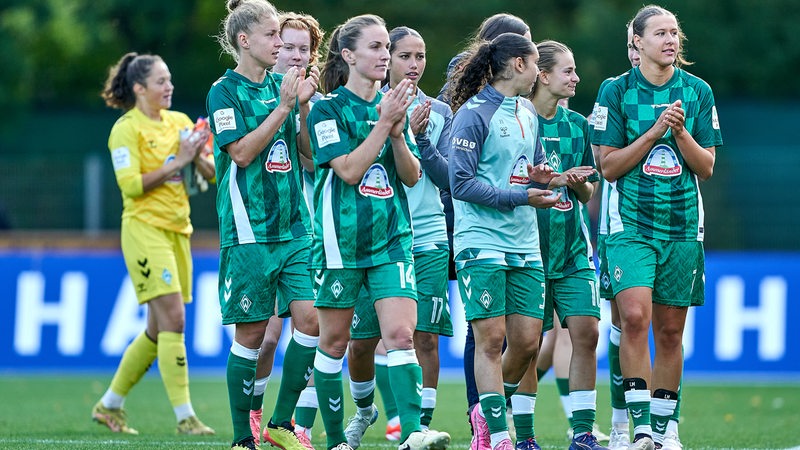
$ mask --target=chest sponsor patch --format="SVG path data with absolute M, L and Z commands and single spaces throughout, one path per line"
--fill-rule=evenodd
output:
M 681 175 L 682 171 L 682 167 L 678 158 L 674 150 L 670 147 L 663 144 L 659 144 L 652 149 L 647 157 L 643 166 L 643 172 L 648 175 L 668 177 L 675 177 Z
M 594 129 L 600 131 L 605 131 L 607 127 L 608 115 L 608 107 L 598 105 L 594 110 Z
M 291 171 L 292 167 L 291 160 L 289 156 L 288 147 L 286 143 L 283 139 L 278 139 L 272 146 L 269 151 L 265 165 L 266 170 L 271 173 L 279 172 L 284 173 Z
M 393 189 L 389 183 L 387 170 L 380 164 L 373 164 L 366 172 L 359 186 L 359 192 L 364 196 L 374 197 L 383 199 L 393 197 Z
M 528 175 L 527 167 L 530 163 L 530 162 L 526 155 L 522 154 L 517 160 L 514 164 L 512 171 L 509 178 L 509 185 L 522 185 L 526 186 L 531 183 L 531 181 Z

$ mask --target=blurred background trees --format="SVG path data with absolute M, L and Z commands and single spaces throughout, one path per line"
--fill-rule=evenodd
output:
M 228 55 L 222 55 L 215 38 L 226 11 L 224 0 L 4 0 L 0 10 L 0 105 L 5 114 L 0 122 L 0 207 L 4 202 L 14 228 L 107 229 L 119 227 L 120 200 L 108 162 L 106 143 L 108 132 L 119 112 L 105 108 L 99 95 L 109 67 L 128 51 L 160 54 L 170 67 L 176 88 L 172 106 L 193 116 L 205 115 L 204 104 L 209 85 L 234 63 Z M 794 232 L 800 225 L 800 204 L 789 191 L 793 167 L 800 167 L 800 152 L 793 132 L 800 117 L 800 37 L 800 3 L 796 0 L 668 0 L 658 3 L 676 13 L 688 38 L 685 54 L 695 64 L 687 69 L 711 83 L 718 102 L 725 146 L 719 151 L 716 175 L 702 187 L 707 206 L 708 243 L 711 248 L 800 248 Z M 296 0 L 273 2 L 278 9 L 313 14 L 327 32 L 350 16 L 369 12 L 383 16 L 389 27 L 408 25 L 418 30 L 427 41 L 428 65 L 420 86 L 430 95 L 439 91 L 449 59 L 463 47 L 484 18 L 499 11 L 519 15 L 531 25 L 534 40 L 556 39 L 573 48 L 581 81 L 570 107 L 584 114 L 589 112 L 602 79 L 626 71 L 625 24 L 644 3 L 630 0 L 507 0 L 502 2 L 453 0 L 426 1 Z M 216 228 L 213 193 L 193 199 L 193 217 L 197 228 Z

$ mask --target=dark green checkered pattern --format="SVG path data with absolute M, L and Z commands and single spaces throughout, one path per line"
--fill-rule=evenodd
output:
M 599 108 L 608 107 L 607 124 L 604 131 L 598 120 L 595 124 L 593 144 L 622 148 L 628 146 L 652 127 L 659 116 L 669 104 L 680 99 L 686 114 L 685 127 L 699 145 L 704 148 L 722 145 L 721 133 L 715 117 L 714 100 L 710 87 L 702 80 L 680 69 L 676 69 L 673 78 L 662 86 L 654 86 L 644 79 L 637 67 L 610 81 L 599 97 Z M 697 178 L 687 165 L 670 131 L 652 147 L 668 150 L 658 154 L 653 162 L 671 161 L 670 151 L 674 156 L 681 171 L 679 176 L 654 175 L 645 173 L 645 166 L 648 162 L 649 153 L 630 171 L 616 182 L 619 198 L 618 208 L 610 210 L 611 220 L 620 219 L 626 229 L 634 229 L 643 235 L 659 239 L 681 241 L 702 240 L 702 206 Z
M 291 113 L 273 138 L 255 159 L 246 168 L 236 167 L 228 153 L 215 148 L 216 170 L 218 187 L 217 202 L 221 247 L 239 244 L 244 228 L 250 227 L 256 242 L 281 242 L 310 234 L 310 217 L 302 195 L 300 174 L 302 170 L 298 157 L 296 141 L 296 113 Z M 278 106 L 281 75 L 268 74 L 263 84 L 256 84 L 230 70 L 211 87 L 207 101 L 210 117 L 219 109 L 232 108 L 236 111 L 237 129 L 221 133 L 237 133 L 234 137 L 242 137 L 259 126 Z M 279 139 L 285 142 L 291 168 L 288 172 L 268 171 L 266 166 L 271 148 Z M 235 183 L 239 194 L 234 194 L 231 183 Z M 223 139 L 231 137 L 222 134 Z M 231 178 L 235 170 L 235 180 Z
M 315 160 L 315 178 L 314 203 L 315 207 L 314 232 L 315 236 L 312 252 L 312 267 L 317 268 L 365 268 L 398 261 L 411 261 L 412 236 L 410 215 L 405 191 L 397 174 L 392 147 L 389 138 L 373 164 L 379 164 L 385 169 L 388 185 L 392 190 L 391 197 L 381 198 L 362 194 L 360 184 L 351 186 L 338 177 L 327 163 L 333 159 L 350 153 L 362 143 L 372 130 L 379 117 L 376 107 L 384 94 L 378 93 L 373 101 L 367 102 L 355 95 L 344 87 L 340 87 L 315 104 L 309 116 L 308 123 Z M 335 123 L 335 131 L 338 135 L 338 142 L 325 144 L 321 148 L 315 126 L 321 122 Z M 406 141 L 411 151 L 418 156 L 417 146 L 406 131 Z
M 590 260 L 589 221 L 584 205 L 579 202 L 574 191 L 565 188 L 558 191 L 562 194 L 560 205 L 566 206 L 562 208 L 537 209 L 541 252 L 547 278 L 561 278 L 582 269 L 594 268 Z M 596 166 L 589 140 L 587 120 L 579 113 L 559 107 L 555 116 L 549 120 L 539 116 L 539 132 L 544 152 L 550 166 L 557 172 L 562 172 L 577 166 Z M 600 179 L 596 174 L 588 180 L 594 182 Z

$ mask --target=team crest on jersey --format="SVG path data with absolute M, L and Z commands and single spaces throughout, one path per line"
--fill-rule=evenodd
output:
M 562 160 L 556 151 L 552 151 L 548 157 L 548 164 L 552 167 L 554 171 L 558 172 L 561 171 Z M 554 138 L 557 140 L 560 138 Z M 543 138 L 546 139 L 551 139 L 549 138 Z
M 675 177 L 681 175 L 682 171 L 682 167 L 674 150 L 666 144 L 659 144 L 651 150 L 643 166 L 644 174 L 668 177 Z
M 167 182 L 174 183 L 181 183 L 183 179 L 180 170 L 177 170 L 167 181 Z M 174 155 L 169 155 L 165 160 L 164 164 L 165 166 L 174 160 L 175 160 L 176 156 Z
M 509 180 L 509 185 L 522 185 L 526 186 L 531 183 L 531 181 L 528 175 L 527 168 L 530 162 L 526 155 L 523 154 L 518 158 L 513 167 Z
M 351 328 L 356 329 L 361 320 L 359 316 L 358 315 L 354 313 L 353 316 L 351 326 Z
M 269 151 L 265 165 L 266 170 L 271 173 L 277 172 L 281 172 L 283 173 L 291 171 L 292 167 L 291 161 L 289 157 L 288 147 L 283 139 L 278 139 L 272 146 Z
M 387 172 L 382 165 L 375 163 L 366 172 L 359 186 L 359 191 L 362 195 L 384 199 L 392 197 L 394 193 L 389 181 Z
M 171 285 L 172 278 L 172 274 L 170 272 L 167 268 L 164 268 L 161 276 L 163 281 L 168 285 Z

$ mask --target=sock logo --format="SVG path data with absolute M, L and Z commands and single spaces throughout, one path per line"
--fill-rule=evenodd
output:
M 184 356 L 179 356 L 177 357 L 176 358 L 176 364 L 181 367 L 186 366 L 186 357 Z
M 614 385 L 618 386 L 622 386 L 623 382 L 623 378 L 624 379 L 622 375 L 613 374 L 612 377 L 612 381 Z
M 666 421 L 655 420 L 655 430 L 659 432 L 662 432 L 666 430 L 667 425 L 668 421 L 664 420 Z
M 421 396 L 423 391 L 423 384 L 419 383 L 416 383 L 416 387 L 417 395 Z
M 243 379 L 242 382 L 244 386 L 242 390 L 244 394 L 249 396 L 252 395 L 254 386 L 254 380 L 252 379 L 249 380 Z
M 334 412 L 338 412 L 341 408 L 341 397 L 339 397 L 335 399 L 333 398 L 329 398 L 329 408 Z
M 304 379 L 308 382 L 310 378 L 313 374 L 313 367 L 307 367 L 307 370 L 305 376 L 304 374 Z
M 643 415 L 643 410 L 641 409 L 631 409 L 630 412 L 631 416 L 635 419 L 638 419 L 642 417 Z
M 502 414 L 502 407 L 500 406 L 496 407 L 491 407 L 491 413 L 492 417 L 497 418 L 499 418 Z

